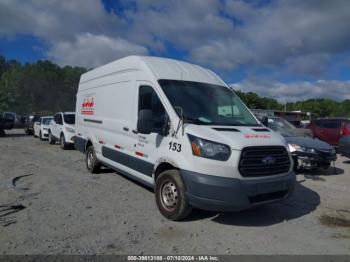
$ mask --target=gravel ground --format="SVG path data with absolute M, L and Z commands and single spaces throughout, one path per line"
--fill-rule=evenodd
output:
M 0 139 L 0 254 L 204 254 L 350 254 L 350 160 L 339 156 L 336 165 L 336 171 L 332 168 L 312 174 L 299 174 L 293 197 L 282 203 L 272 204 L 252 210 L 235 213 L 219 213 L 196 210 L 186 221 L 180 222 L 169 221 L 162 217 L 156 207 L 152 191 L 108 169 L 97 175 L 90 175 L 85 168 L 84 155 L 74 150 L 62 151 L 58 145 L 51 145 L 29 136 L 25 136 L 21 130 L 8 131 L 8 136 Z

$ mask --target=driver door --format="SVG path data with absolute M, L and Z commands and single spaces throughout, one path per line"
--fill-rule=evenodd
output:
M 141 165 L 143 168 L 136 171 L 140 171 L 148 176 L 152 176 L 154 162 L 158 159 L 157 151 L 162 143 L 164 143 L 165 137 L 157 133 L 142 134 L 135 132 L 134 138 L 135 140 L 134 147 L 135 145 L 135 153 L 134 157 L 140 160 Z M 152 86 L 147 84 L 139 86 L 138 95 L 138 109 L 137 114 L 139 114 L 140 110 L 147 109 L 152 110 L 152 115 L 154 119 L 153 126 L 160 129 L 162 128 L 167 118 L 167 114 L 165 109 L 158 95 Z

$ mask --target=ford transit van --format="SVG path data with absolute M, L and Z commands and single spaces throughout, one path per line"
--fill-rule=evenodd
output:
M 233 211 L 251 208 L 260 205 L 286 199 L 292 192 L 295 181 L 290 153 L 282 137 L 262 125 L 253 115 L 234 92 L 212 71 L 189 63 L 163 58 L 152 57 L 130 56 L 100 67 L 83 74 L 80 80 L 76 104 L 75 147 L 86 155 L 86 165 L 89 172 L 96 173 L 103 166 L 111 168 L 144 184 L 154 188 L 156 203 L 161 214 L 170 220 L 179 220 L 185 218 L 193 207 L 207 210 L 222 211 Z

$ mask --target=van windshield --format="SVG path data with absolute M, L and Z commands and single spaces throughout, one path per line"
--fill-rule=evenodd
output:
M 158 80 L 160 85 L 165 94 L 177 113 L 178 114 L 181 109 L 186 122 L 201 125 L 214 125 L 237 126 L 261 126 L 246 108 L 237 95 L 227 87 L 204 83 L 187 81 L 171 80 Z

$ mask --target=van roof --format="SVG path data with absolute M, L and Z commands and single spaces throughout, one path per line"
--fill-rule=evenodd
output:
M 163 79 L 180 80 L 200 82 L 222 85 L 226 85 L 217 75 L 210 70 L 193 64 L 172 59 L 148 56 L 129 56 L 94 69 L 82 75 L 80 82 L 82 84 L 101 77 L 113 75 L 119 73 L 134 71 L 144 71 L 147 75 L 147 71 L 152 74 L 155 80 Z

